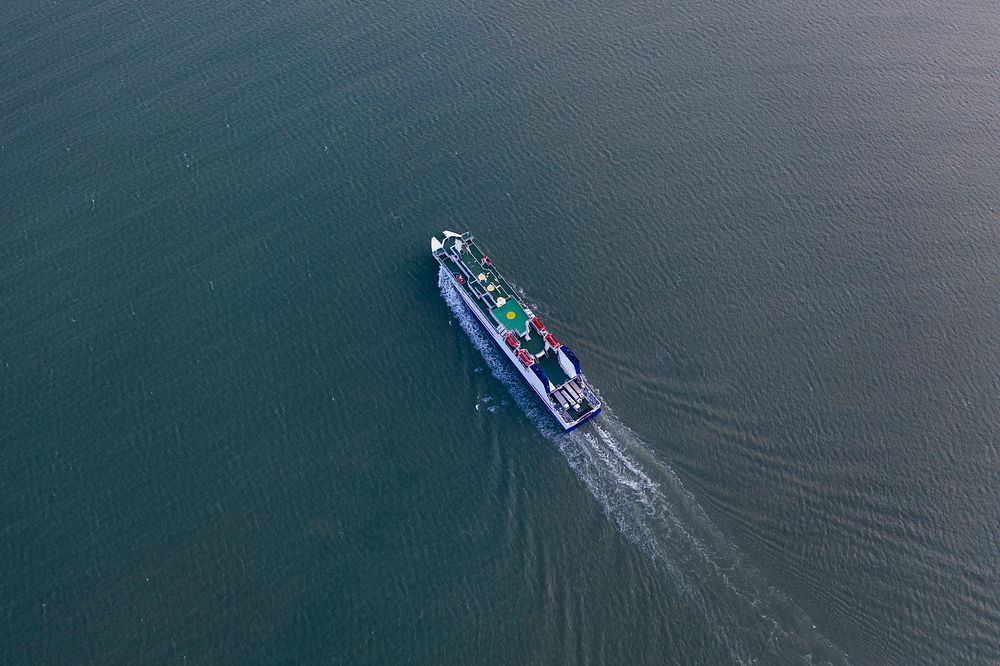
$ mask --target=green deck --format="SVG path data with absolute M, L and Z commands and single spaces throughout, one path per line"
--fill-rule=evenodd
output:
M 538 367 L 555 386 L 559 386 L 569 380 L 569 378 L 559 364 L 555 351 L 551 351 L 543 357 L 536 360 Z
M 528 315 L 513 288 L 492 264 L 486 261 L 482 250 L 467 234 L 463 234 L 463 249 L 457 254 L 462 266 L 456 263 L 456 258 L 447 252 L 442 256 L 448 269 L 455 273 L 461 273 L 465 275 L 464 287 L 484 314 L 488 314 L 508 331 L 518 335 L 521 346 L 533 356 L 543 351 L 545 345 L 543 336 L 529 327 Z M 545 361 L 550 367 L 546 374 L 559 385 L 568 379 L 558 365 L 555 356 Z M 453 239 L 445 239 L 445 248 L 452 250 Z M 503 305 L 496 304 L 502 298 Z
M 528 332 L 528 318 L 512 287 L 495 268 L 491 263 L 487 263 L 481 249 L 473 242 L 466 238 L 459 256 L 467 271 L 466 289 L 474 295 L 477 303 L 507 330 L 522 336 Z M 528 350 L 536 352 L 541 350 L 541 346 L 533 344 L 536 348 Z M 496 305 L 501 298 L 504 305 Z
M 502 297 L 508 300 L 517 299 L 513 289 L 502 275 L 490 264 L 485 264 L 482 253 L 472 242 L 467 242 L 460 254 L 463 262 L 477 282 L 484 288 L 493 287 L 489 292 L 490 296 L 494 299 Z M 478 279 L 481 274 L 482 279 Z
M 541 352 L 544 348 L 544 339 L 536 332 L 532 331 L 529 337 L 523 338 L 520 340 L 521 346 L 533 356 Z
M 509 331 L 519 334 L 525 333 L 527 329 L 528 320 L 527 316 L 519 302 L 515 299 L 511 298 L 502 306 L 493 309 L 491 312 L 494 318 L 499 322 Z
M 462 272 L 460 268 L 450 256 L 444 253 L 441 258 L 448 271 L 455 275 L 460 275 Z M 483 314 L 487 316 L 491 315 L 489 306 L 482 300 L 478 298 L 473 298 L 473 300 Z M 464 285 L 468 288 L 471 286 L 467 279 Z

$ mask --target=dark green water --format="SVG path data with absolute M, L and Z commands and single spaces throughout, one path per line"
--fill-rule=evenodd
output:
M 0 8 L 0 664 L 142 663 L 701 664 L 746 663 L 990 664 L 1000 662 L 1000 18 L 993 3 L 793 2 L 475 3 L 447 0 L 412 3 L 234 0 L 9 2 Z M 441 228 L 475 231 L 561 340 L 571 343 L 610 410 L 592 427 L 563 436 L 505 371 L 441 285 L 427 243 Z

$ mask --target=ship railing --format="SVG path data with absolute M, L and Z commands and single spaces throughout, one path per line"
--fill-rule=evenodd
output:
M 495 307 L 494 298 L 481 283 L 478 279 L 478 274 L 474 273 L 473 269 L 468 266 L 461 254 L 453 252 L 453 258 L 464 274 L 467 281 L 469 290 L 478 298 L 490 300 L 492 306 Z
M 473 237 L 468 240 L 463 242 L 463 246 L 468 250 L 469 254 L 478 266 L 488 270 L 492 275 L 494 279 L 494 283 L 503 288 L 506 293 L 502 295 L 508 298 L 515 297 L 515 291 L 503 275 L 491 264 L 485 267 L 483 264 L 486 254 Z
M 470 281 L 477 286 L 469 288 L 478 296 L 490 300 L 495 306 L 495 302 L 498 297 L 502 297 L 509 300 L 516 297 L 514 290 L 498 271 L 495 267 L 491 266 L 487 267 L 481 267 L 480 272 L 488 275 L 487 283 L 493 284 L 495 288 L 493 292 L 490 292 L 484 287 L 479 279 L 475 268 L 468 266 L 463 257 L 459 257 L 460 261 L 456 262 L 462 266 L 464 272 Z

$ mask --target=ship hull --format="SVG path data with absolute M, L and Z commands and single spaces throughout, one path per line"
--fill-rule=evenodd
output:
M 491 325 L 485 318 L 480 309 L 470 299 L 465 290 L 456 280 L 454 275 L 448 274 L 450 284 L 460 296 L 467 310 L 479 324 L 488 337 L 492 339 L 505 358 L 519 374 L 533 393 L 565 432 L 569 432 L 581 426 L 601 412 L 601 405 L 578 421 L 568 426 L 564 425 L 558 414 L 554 409 L 548 396 L 541 394 L 534 385 L 529 377 L 530 370 L 523 365 L 505 343 L 503 338 Z

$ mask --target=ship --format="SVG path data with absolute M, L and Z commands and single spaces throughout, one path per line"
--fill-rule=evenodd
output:
M 521 376 L 564 430 L 573 430 L 601 412 L 601 402 L 583 375 L 578 359 L 571 349 L 555 337 L 515 291 L 469 232 L 461 233 L 444 230 L 442 240 L 431 237 L 431 253 L 447 274 L 464 304 L 497 345 L 502 354 Z

